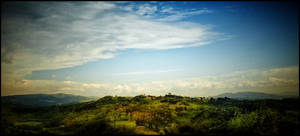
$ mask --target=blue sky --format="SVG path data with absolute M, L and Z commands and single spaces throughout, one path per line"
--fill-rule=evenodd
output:
M 2 95 L 37 93 L 55 93 L 59 92 L 90 96 L 119 95 L 135 95 L 143 93 L 155 95 L 163 95 L 168 92 L 172 92 L 182 95 L 205 96 L 211 96 L 227 92 L 249 91 L 270 93 L 298 95 L 299 85 L 299 31 L 298 4 L 291 2 L 58 2 L 46 2 L 22 3 L 11 2 L 3 4 L 3 24 L 1 44 L 1 61 Z

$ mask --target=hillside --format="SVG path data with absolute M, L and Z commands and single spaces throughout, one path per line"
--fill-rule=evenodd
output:
M 67 94 L 58 93 L 60 94 L 38 94 L 22 95 L 6 96 L 2 96 L 1 98 L 1 102 L 4 103 L 18 104 L 34 106 L 46 106 L 57 105 L 66 104 L 75 103 L 92 100 L 96 98 L 85 97 L 83 96 L 79 96 Z
M 221 135 L 225 134 L 230 135 L 299 135 L 299 125 L 298 121 L 299 113 L 299 99 L 265 100 L 254 100 L 254 101 L 225 98 L 217 98 L 219 99 L 200 97 L 184 97 L 169 94 L 164 96 L 159 96 L 141 95 L 133 97 L 106 96 L 95 101 L 86 102 L 66 105 L 58 105 L 43 107 L 36 107 L 21 105 L 2 103 L 1 107 L 2 127 L 1 135 L 25 135 L 43 134 L 50 135 L 72 135 L 76 134 L 93 135 L 118 135 L 122 134 L 131 135 L 137 135 L 135 134 L 145 135 L 149 134 L 154 135 L 158 134 L 167 135 L 189 134 L 198 135 Z

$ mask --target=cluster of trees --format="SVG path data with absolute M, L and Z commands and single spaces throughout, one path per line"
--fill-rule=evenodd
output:
M 230 135 L 240 134 L 245 135 L 299 135 L 299 112 L 298 108 L 300 99 L 269 100 L 238 100 L 226 98 L 217 98 L 219 99 L 201 97 L 197 98 L 184 97 L 169 94 L 165 96 L 151 96 L 141 95 L 133 97 L 129 97 L 107 96 L 95 101 L 66 105 L 42 107 L 28 107 L 20 105 L 4 104 L 1 105 L 2 127 L 1 135 L 20 134 L 56 134 L 60 135 L 77 134 L 101 134 L 105 135 L 114 134 L 192 134 L 217 135 L 221 135 L 225 134 Z

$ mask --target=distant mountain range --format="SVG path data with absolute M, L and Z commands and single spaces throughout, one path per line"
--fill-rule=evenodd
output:
M 1 102 L 4 103 L 20 104 L 32 106 L 45 106 L 58 105 L 65 104 L 82 102 L 92 100 L 98 99 L 94 97 L 75 96 L 77 95 L 64 94 L 60 93 L 58 94 L 35 94 L 23 95 L 5 96 L 1 96 Z
M 250 100 L 263 99 L 280 99 L 284 97 L 282 96 L 277 95 L 273 94 L 269 94 L 256 92 L 240 92 L 236 93 L 224 93 L 214 97 L 226 97 L 234 99 L 246 99 Z

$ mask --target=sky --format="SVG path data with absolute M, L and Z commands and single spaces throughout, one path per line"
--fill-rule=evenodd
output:
M 63 93 L 86 96 L 96 96 L 100 97 L 108 95 L 133 96 L 141 94 L 156 95 L 164 95 L 170 93 L 186 96 L 215 96 L 223 93 L 248 92 L 259 92 L 293 96 L 299 96 L 299 4 L 294 2 L 1 2 L 1 96 L 27 94 L 46 93 L 44 94 Z

